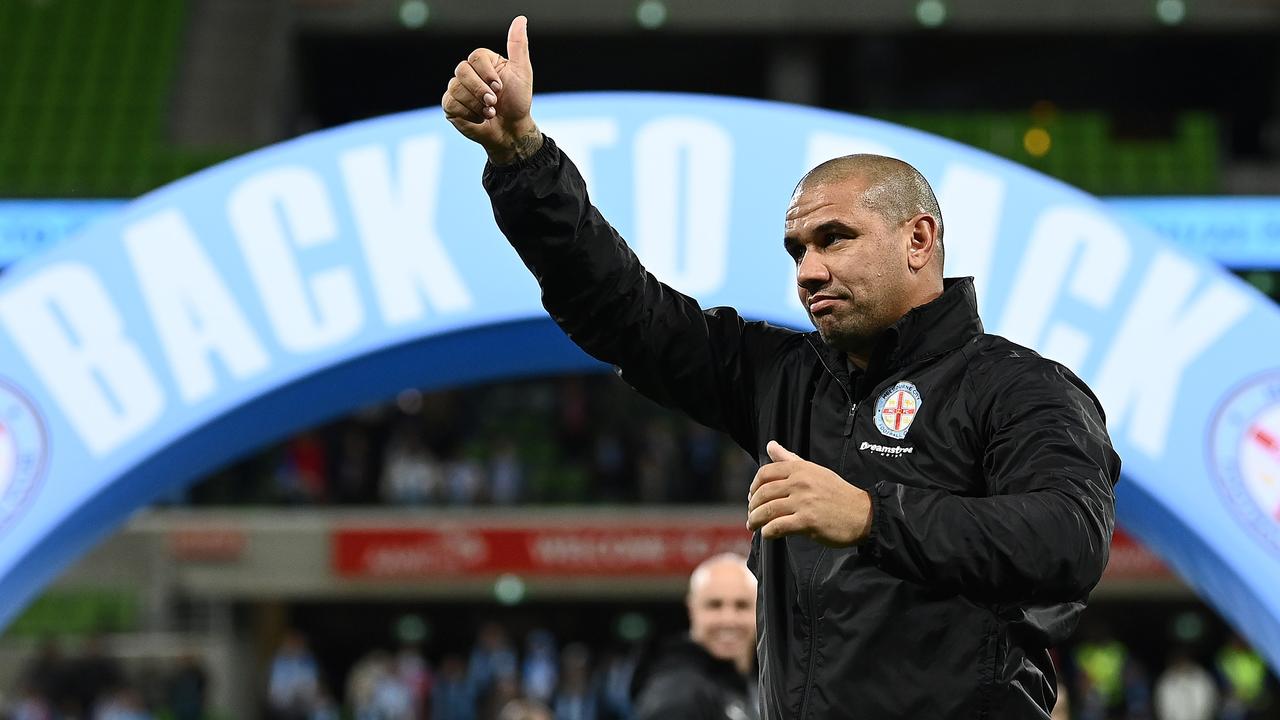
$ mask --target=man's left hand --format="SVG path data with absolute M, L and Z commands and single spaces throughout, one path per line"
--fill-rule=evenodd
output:
M 850 484 L 830 469 L 806 460 L 771 440 L 766 449 L 773 462 L 763 465 L 756 474 L 749 492 L 748 529 L 761 531 L 763 539 L 772 539 L 795 534 L 805 535 L 825 545 L 839 547 L 857 544 L 869 536 L 871 521 L 871 504 L 869 495 L 863 490 Z

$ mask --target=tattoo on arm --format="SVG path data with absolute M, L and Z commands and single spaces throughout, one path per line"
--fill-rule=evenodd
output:
M 537 152 L 541 147 L 543 143 L 543 136 L 540 130 L 535 127 L 532 131 L 516 138 L 514 142 L 514 149 L 516 157 L 521 160 L 527 159 Z
M 490 153 L 490 161 L 495 165 L 505 165 L 529 158 L 537 152 L 543 146 L 543 133 L 535 126 L 531 130 L 519 134 L 515 136 L 496 151 Z

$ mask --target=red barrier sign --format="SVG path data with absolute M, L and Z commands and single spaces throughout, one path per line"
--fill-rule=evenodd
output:
M 589 526 L 571 528 L 538 526 L 502 528 L 461 525 L 446 529 L 340 528 L 332 535 L 332 567 L 339 576 L 354 578 L 392 578 L 489 576 L 502 573 L 565 577 L 604 576 L 677 577 L 686 575 L 702 560 L 718 552 L 732 551 L 747 554 L 751 536 L 740 526 L 721 524 L 685 527 Z M 1172 576 L 1168 568 L 1150 551 L 1122 531 L 1116 531 L 1106 577 L 1110 579 L 1162 579 Z
M 569 529 L 544 527 L 504 528 L 459 527 L 451 530 L 412 530 L 346 528 L 335 531 L 333 538 L 333 569 L 343 577 L 404 578 L 431 576 L 479 576 L 510 572 L 529 575 L 587 576 L 625 575 L 658 577 L 687 575 L 700 561 L 718 552 L 733 551 L 747 554 L 751 536 L 741 527 L 716 525 L 697 527 L 581 527 Z

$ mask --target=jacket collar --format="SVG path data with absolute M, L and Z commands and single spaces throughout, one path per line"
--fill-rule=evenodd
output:
M 909 311 L 882 334 L 873 349 L 866 373 L 859 373 L 858 384 L 859 395 L 873 387 L 894 371 L 913 363 L 957 348 L 984 332 L 977 310 L 976 294 L 972 277 L 945 278 L 943 293 L 932 301 Z M 810 343 L 818 352 L 824 365 L 831 370 L 846 388 L 850 387 L 849 365 L 845 354 L 822 341 L 815 330 L 809 334 Z

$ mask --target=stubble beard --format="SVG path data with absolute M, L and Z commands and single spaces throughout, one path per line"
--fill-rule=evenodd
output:
M 879 333 L 873 332 L 863 326 L 865 322 L 858 322 L 863 318 L 851 317 L 838 317 L 831 313 L 821 320 L 809 314 L 810 319 L 824 343 L 839 351 L 847 354 L 866 355 L 869 351 Z

